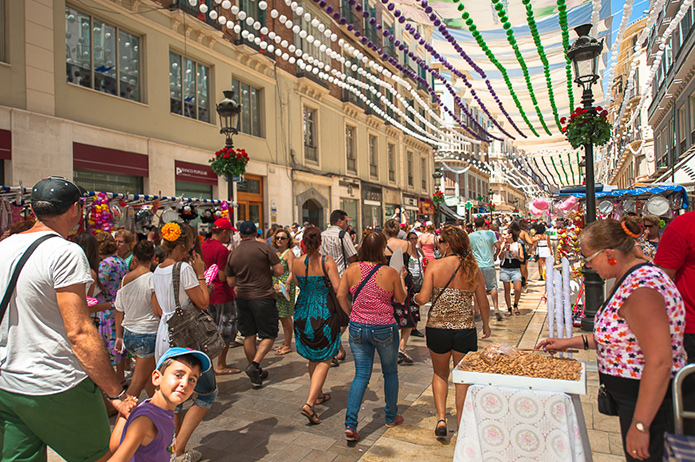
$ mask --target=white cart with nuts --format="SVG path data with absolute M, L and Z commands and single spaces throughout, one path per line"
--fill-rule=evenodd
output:
M 453 382 L 470 384 L 464 405 L 454 456 L 454 462 L 493 461 L 591 461 L 592 457 L 583 414 L 578 395 L 586 393 L 586 365 L 582 363 L 580 380 L 547 379 L 523 376 L 464 371 L 456 367 L 453 371 Z

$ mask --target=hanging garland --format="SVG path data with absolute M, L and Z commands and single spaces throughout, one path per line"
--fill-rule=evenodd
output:
M 548 91 L 548 95 L 556 124 L 559 130 L 561 130 L 561 125 L 559 120 L 559 116 L 555 100 L 554 92 L 552 86 L 552 81 L 550 76 L 549 63 L 540 39 L 534 15 L 533 8 L 531 4 L 531 0 L 522 0 L 522 3 L 526 6 L 527 14 L 527 22 L 537 49 L 538 54 L 542 62 Z
M 558 20 L 561 28 L 562 34 L 563 51 L 565 58 L 565 68 L 567 79 L 567 90 L 569 98 L 569 107 L 574 107 L 573 83 L 571 62 L 566 53 L 570 46 L 567 15 L 567 8 L 564 0 L 557 0 L 558 10 Z
M 551 162 L 557 175 L 558 180 L 562 181 L 562 178 L 559 171 L 558 170 L 554 160 L 555 159 L 551 157 Z M 544 165 L 545 163 L 545 159 L 543 159 Z M 546 167 L 547 169 L 547 166 Z
M 571 157 L 569 152 L 567 152 L 567 159 L 571 175 L 572 175 L 572 180 L 573 184 L 576 184 L 576 181 L 574 169 L 572 168 Z
M 467 26 L 473 37 L 491 62 L 492 62 L 502 75 L 509 91 L 522 117 L 527 124 L 529 128 L 536 137 L 540 136 L 535 129 L 529 120 L 514 90 L 505 67 L 497 60 L 494 54 L 487 45 L 470 16 L 468 12 L 464 11 L 465 7 L 459 0 L 454 0 L 454 2 L 459 3 L 457 9 L 463 12 L 462 17 L 465 21 Z
M 460 46 L 455 38 L 449 32 L 446 26 L 437 16 L 433 11 L 433 8 L 428 4 L 428 0 L 422 0 L 421 5 L 430 20 L 443 36 L 454 48 L 465 61 L 483 78 L 490 93 L 498 105 L 503 114 L 514 128 L 523 138 L 527 138 L 525 134 L 520 130 L 504 107 L 501 101 L 492 87 L 484 72 L 465 52 Z M 450 71 L 460 78 L 469 89 L 473 88 L 469 82 L 466 76 L 441 56 L 439 61 Z M 404 27 L 411 32 L 417 41 L 420 37 L 420 33 L 409 23 Z M 435 51 L 428 42 L 424 46 L 430 54 L 434 56 Z M 503 131 L 500 125 L 490 115 L 486 108 L 484 109 L 494 124 Z M 401 16 L 399 22 L 405 22 L 405 18 Z M 386 0 L 389 5 L 393 4 Z M 409 25 L 412 30 L 409 30 Z
M 517 60 L 521 67 L 529 94 L 541 124 L 548 135 L 552 135 L 546 124 L 541 111 L 530 80 L 530 75 L 526 64 L 516 42 L 511 24 L 507 16 L 503 4 L 498 0 L 492 0 L 492 2 L 499 18 L 506 32 L 507 40 L 514 52 Z M 468 19 L 472 22 L 472 19 Z M 549 80 L 549 74 L 547 78 Z

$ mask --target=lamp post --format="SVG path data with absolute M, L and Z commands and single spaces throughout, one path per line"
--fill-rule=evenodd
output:
M 435 228 L 439 228 L 440 216 L 440 204 L 436 204 L 434 221 L 435 227 Z M 437 181 L 441 179 L 443 175 L 440 167 L 435 167 L 434 171 L 432 175 L 434 182 L 437 183 Z M 439 189 L 438 185 L 435 189 Z
M 598 81 L 598 63 L 603 47 L 603 39 L 599 40 L 588 35 L 592 27 L 591 23 L 575 27 L 578 37 L 567 51 L 568 58 L 572 61 L 575 73 L 575 82 L 583 88 L 582 101 L 584 109 L 593 110 L 593 98 L 592 85 Z M 581 328 L 585 331 L 593 331 L 594 319 L 596 312 L 603 302 L 604 298 L 604 282 L 593 269 L 584 267 L 585 299 L 585 316 L 582 321 Z M 596 221 L 595 178 L 593 148 L 593 144 L 584 144 L 585 156 L 586 208 L 586 225 Z
M 225 147 L 229 148 L 233 148 L 232 136 L 238 134 L 237 125 L 238 120 L 242 107 L 237 101 L 233 99 L 235 91 L 227 90 L 223 92 L 225 98 L 215 107 L 220 120 L 221 128 L 220 132 L 226 136 L 226 140 Z
M 493 222 L 493 202 L 494 191 L 491 189 L 489 189 L 488 194 L 489 199 L 488 201 L 490 205 L 489 207 L 490 221 L 490 226 L 492 226 Z

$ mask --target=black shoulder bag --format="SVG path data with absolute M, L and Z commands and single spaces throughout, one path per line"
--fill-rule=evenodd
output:
M 220 355 L 225 345 L 216 323 L 207 311 L 200 309 L 192 303 L 182 308 L 179 299 L 181 262 L 177 262 L 172 269 L 172 278 L 176 310 L 167 322 L 170 346 L 184 347 L 201 351 L 207 354 L 211 360 Z
M 341 307 L 338 301 L 335 288 L 333 286 L 327 273 L 326 264 L 326 257 L 322 255 L 321 260 L 322 269 L 324 274 L 324 282 L 328 290 L 327 297 L 327 307 L 332 317 L 336 318 L 340 327 L 346 327 L 349 323 L 349 316 Z
M 23 267 L 29 258 L 40 244 L 48 239 L 55 237 L 61 237 L 56 234 L 48 234 L 37 239 L 29 246 L 20 259 L 14 269 L 9 282 L 0 306 L 0 324 L 3 319 L 11 298 L 15 290 L 19 275 Z

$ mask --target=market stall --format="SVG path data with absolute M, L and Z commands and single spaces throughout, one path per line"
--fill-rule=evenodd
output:
M 491 344 L 481 351 L 468 354 L 453 371 L 454 382 L 470 384 L 463 409 L 454 456 L 454 462 L 535 460 L 540 461 L 592 461 L 586 426 L 578 395 L 586 393 L 586 364 L 569 359 L 557 359 L 532 352 L 519 351 L 507 345 Z
M 173 221 L 211 223 L 221 217 L 231 218 L 236 203 L 232 201 L 143 194 L 125 194 L 93 191 L 89 191 L 90 196 L 84 208 L 84 219 L 80 229 L 95 233 L 103 231 L 109 232 L 123 228 L 135 233 L 143 234 L 152 229 Z M 0 186 L 0 233 L 4 233 L 13 225 L 23 220 L 32 219 L 30 204 L 31 188 Z

